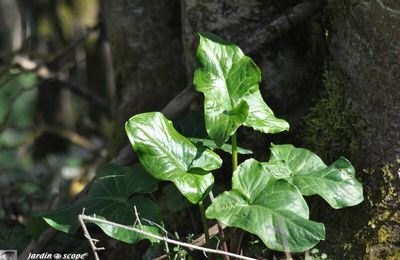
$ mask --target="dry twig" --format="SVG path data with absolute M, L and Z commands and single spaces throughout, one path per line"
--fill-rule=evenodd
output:
M 229 256 L 234 257 L 238 259 L 251 260 L 257 260 L 254 258 L 248 257 L 219 250 L 207 248 L 190 244 L 175 240 L 165 237 L 160 236 L 132 227 L 127 226 L 113 222 L 97 218 L 84 215 L 79 215 L 80 219 L 90 221 L 95 223 L 96 222 L 110 225 L 132 231 L 161 241 L 165 241 L 169 243 L 184 247 L 195 250 L 197 250 L 209 253 Z
M 78 216 L 78 218 L 85 236 L 89 242 L 90 246 L 91 246 L 95 259 L 95 260 L 99 260 L 98 251 L 105 250 L 105 248 L 103 247 L 99 248 L 94 244 L 100 241 L 92 238 L 91 238 L 90 234 L 87 228 L 83 219 L 84 213 L 84 208 L 82 214 Z

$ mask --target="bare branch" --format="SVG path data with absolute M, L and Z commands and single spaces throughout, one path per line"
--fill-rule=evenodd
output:
M 102 109 L 109 112 L 109 108 L 105 99 L 98 95 L 97 93 L 89 91 L 88 87 L 79 86 L 79 85 L 71 81 L 67 80 L 62 80 L 58 78 L 53 79 L 55 82 L 60 83 L 60 87 L 62 87 L 68 89 L 72 92 L 81 97 L 87 100 L 96 104 Z
M 210 253 L 215 254 L 224 255 L 246 260 L 257 260 L 254 258 L 248 257 L 219 250 L 207 248 L 186 243 L 157 235 L 132 227 L 123 225 L 113 222 L 97 218 L 84 215 L 79 215 L 80 219 L 95 222 L 106 224 L 132 231 L 161 241 L 165 241 L 171 244 L 173 244 L 192 249 Z
M 45 81 L 49 81 L 58 83 L 60 84 L 53 84 L 58 87 L 63 87 L 69 90 L 79 96 L 89 101 L 93 102 L 103 109 L 109 110 L 107 103 L 103 98 L 96 93 L 89 91 L 89 88 L 80 86 L 73 82 L 60 79 L 56 72 L 50 70 L 49 67 L 42 65 L 37 62 L 32 60 L 24 56 L 18 55 L 13 58 L 13 64 L 18 65 L 22 70 L 34 73 L 42 80 L 41 83 Z
M 66 55 L 73 50 L 88 37 L 94 32 L 96 32 L 99 28 L 100 25 L 98 24 L 88 29 L 87 30 L 87 31 L 83 34 L 70 43 L 64 50 L 62 50 L 57 54 L 56 55 L 49 64 L 50 67 L 55 64 Z
M 143 230 L 143 227 L 139 217 L 139 214 L 138 214 L 136 206 L 134 206 L 134 210 L 136 219 L 134 223 L 135 226 L 137 222 L 138 222 L 141 229 Z
M 96 243 L 100 240 L 92 239 L 88 230 L 83 219 L 84 213 L 84 208 L 82 214 L 83 215 L 79 215 L 78 218 L 82 228 L 85 236 L 89 242 L 90 245 L 92 249 L 95 259 L 95 260 L 99 260 L 99 257 L 97 252 L 101 250 L 105 250 L 105 247 L 97 248 L 95 244 Z
M 261 26 L 252 33 L 252 37 L 248 40 L 246 46 L 242 49 L 247 53 L 253 53 L 259 50 L 267 44 L 270 43 L 283 33 L 287 31 L 305 20 L 317 11 L 322 5 L 321 0 L 310 0 L 299 4 L 295 6 L 285 13 L 267 25 L 265 26 Z

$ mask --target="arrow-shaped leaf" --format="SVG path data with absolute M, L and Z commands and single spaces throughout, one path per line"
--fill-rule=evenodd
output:
M 271 149 L 271 155 L 270 162 L 275 163 L 279 162 L 286 164 L 289 171 L 289 178 L 294 185 L 298 188 L 303 195 L 313 195 L 317 194 L 324 198 L 333 208 L 341 208 L 356 205 L 363 201 L 363 192 L 362 185 L 355 177 L 355 172 L 354 168 L 348 160 L 342 157 L 328 167 L 319 157 L 307 149 L 301 148 L 297 148 L 292 145 L 273 145 Z
M 240 125 L 244 125 L 266 133 L 276 133 L 288 129 L 288 125 L 286 121 L 276 118 L 271 110 L 265 103 L 257 87 L 261 81 L 261 72 L 257 66 L 250 57 L 244 55 L 241 49 L 235 45 L 224 41 L 212 34 L 200 34 L 200 43 L 196 55 L 199 65 L 195 72 L 193 81 L 196 89 L 204 94 L 205 98 L 204 102 L 205 122 L 208 135 L 220 146 L 234 133 Z
M 325 233 L 323 224 L 308 220 L 309 214 L 307 205 L 302 196 L 296 187 L 284 180 L 277 180 L 273 175 L 266 171 L 261 163 L 253 159 L 249 159 L 240 165 L 234 173 L 232 180 L 232 190 L 218 195 L 214 201 L 206 211 L 207 218 L 213 219 L 217 219 L 228 226 L 240 228 L 257 235 L 261 238 L 268 248 L 281 251 L 300 252 L 311 248 L 319 241 L 324 239 Z
M 198 61 L 200 66 L 196 69 L 193 81 L 198 91 L 203 92 L 205 97 L 204 104 L 206 129 L 210 137 L 220 146 L 228 139 L 247 118 L 249 107 L 243 98 L 249 89 L 256 87 L 261 80 L 260 71 L 256 64 L 239 49 L 236 45 L 225 42 L 216 36 L 209 34 L 199 34 L 200 38 L 200 43 L 196 55 Z
M 139 194 L 153 192 L 157 187 L 157 181 L 153 178 L 139 165 L 135 165 L 130 168 L 113 165 L 109 165 L 100 170 L 91 186 L 87 196 L 69 206 L 47 213 L 41 215 L 46 222 L 55 229 L 68 233 L 72 233 L 76 231 L 79 226 L 78 215 L 85 209 L 85 215 L 92 215 L 125 225 L 139 227 L 146 231 L 157 234 L 162 234 L 157 226 L 154 225 L 147 221 L 160 224 L 161 218 L 159 210 L 153 201 Z M 136 233 L 131 231 L 105 224 L 94 222 L 109 236 L 121 241 L 132 243 L 146 238 L 154 242 L 155 240 Z M 137 220 L 136 212 L 141 220 L 141 226 Z
M 184 196 L 192 203 L 197 203 L 201 201 L 213 184 L 214 179 L 210 171 L 219 168 L 223 162 L 219 156 L 209 149 L 201 148 L 196 147 L 191 141 L 177 132 L 173 126 L 171 121 L 167 120 L 161 113 L 155 112 L 150 112 L 137 115 L 131 118 L 126 124 L 126 131 L 133 148 L 138 156 L 145 169 L 152 175 L 159 180 L 172 181 Z

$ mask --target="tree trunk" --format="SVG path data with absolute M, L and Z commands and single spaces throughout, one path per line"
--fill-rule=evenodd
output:
M 400 241 L 400 209 L 398 201 L 400 183 L 399 179 L 400 137 L 400 44 L 400 2 L 385 0 L 363 0 L 361 1 L 331 1 L 330 6 L 331 31 L 330 52 L 332 59 L 331 67 L 339 69 L 343 76 L 343 84 L 345 96 L 353 106 L 366 128 L 366 132 L 359 135 L 359 147 L 353 159 L 358 167 L 359 173 L 365 185 L 365 201 L 360 214 L 350 216 L 357 227 L 349 231 L 354 235 L 353 240 L 345 241 L 353 245 L 343 251 L 349 256 L 360 259 L 363 254 L 368 259 L 400 259 L 400 253 L 399 247 Z M 360 217 L 354 222 L 356 216 Z M 337 235 L 341 233 L 336 229 Z
M 105 16 L 112 49 L 117 85 L 120 94 L 119 119 L 120 124 L 124 123 L 133 114 L 150 110 L 159 110 L 185 86 L 185 71 L 182 59 L 182 48 L 180 38 L 180 16 L 178 0 L 116 0 L 114 1 L 105 1 Z

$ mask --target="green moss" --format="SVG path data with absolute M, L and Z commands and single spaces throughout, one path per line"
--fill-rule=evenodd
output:
M 331 72 L 326 69 L 323 75 L 323 81 L 324 89 L 319 100 L 316 105 L 304 119 L 303 124 L 303 134 L 304 145 L 323 157 L 326 161 L 331 161 L 335 159 L 340 155 L 351 157 L 357 151 L 359 146 L 358 137 L 365 132 L 365 128 L 362 123 L 358 115 L 349 103 L 345 101 L 343 90 L 343 85 L 340 73 L 336 72 Z

